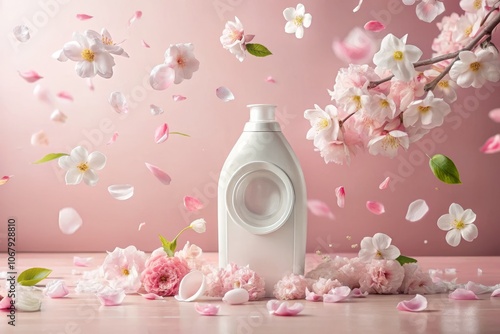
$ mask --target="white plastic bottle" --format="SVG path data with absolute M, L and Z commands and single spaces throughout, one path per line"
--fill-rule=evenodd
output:
M 250 106 L 250 120 L 245 124 L 243 132 L 230 153 L 222 169 L 219 181 L 218 200 L 219 266 L 224 267 L 229 263 L 235 263 L 239 265 L 247 265 L 266 281 L 266 296 L 271 298 L 274 284 L 285 275 L 291 273 L 304 274 L 306 246 L 307 218 L 306 189 L 303 174 L 298 160 L 291 147 L 283 135 L 279 124 L 275 119 L 275 105 L 254 104 Z

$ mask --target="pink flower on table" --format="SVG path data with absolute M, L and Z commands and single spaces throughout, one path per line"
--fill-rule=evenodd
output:
M 292 273 L 283 277 L 280 281 L 278 281 L 274 287 L 273 294 L 277 299 L 284 300 L 300 299 L 304 299 L 307 286 L 307 280 L 301 275 L 297 275 Z
M 127 293 L 135 293 L 141 286 L 140 274 L 144 269 L 147 256 L 144 252 L 140 251 L 134 246 L 129 246 L 124 249 L 116 247 L 114 251 L 108 253 L 100 269 L 105 279 L 109 281 L 110 285 L 116 288 L 122 288 Z
M 366 291 L 371 294 L 375 293 L 380 294 L 396 294 L 404 278 L 404 269 L 396 260 L 372 260 L 371 264 L 367 264 L 366 270 L 360 281 L 360 288 L 362 291 Z
M 48 282 L 47 283 L 43 293 L 51 298 L 60 298 L 64 297 L 69 294 L 69 290 L 64 281 L 62 280 L 52 280 Z
M 191 270 L 192 269 L 201 270 L 205 262 L 202 257 L 202 249 L 196 245 L 192 244 L 188 241 L 184 246 L 182 250 L 175 252 L 174 256 L 185 260 Z
M 434 284 L 428 272 L 423 272 L 420 268 L 417 263 L 408 263 L 403 265 L 404 273 L 404 278 L 401 285 L 399 289 L 400 292 L 406 294 L 431 294 L 436 293 L 437 288 Z
M 264 297 L 265 293 L 265 283 L 263 279 L 254 271 L 248 266 L 239 266 L 236 264 L 229 264 L 221 274 L 221 279 L 224 285 L 224 293 L 234 288 L 235 285 L 247 290 L 249 294 L 250 300 L 258 300 Z
M 182 279 L 190 270 L 185 260 L 175 257 L 167 257 L 163 255 L 157 255 L 159 256 L 151 257 L 146 263 L 146 267 L 141 275 L 141 281 L 145 289 L 149 293 L 154 293 L 160 296 L 173 296 L 178 293 L 179 285 Z
M 327 294 L 331 289 L 339 287 L 343 285 L 336 279 L 332 280 L 330 279 L 320 278 L 320 279 L 312 284 L 312 291 L 318 295 L 322 296 L 323 294 Z

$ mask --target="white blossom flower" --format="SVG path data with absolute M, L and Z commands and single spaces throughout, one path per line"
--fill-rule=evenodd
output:
M 304 112 L 304 117 L 309 120 L 311 125 L 311 129 L 307 132 L 306 139 L 310 140 L 314 140 L 315 147 L 319 145 L 319 141 L 324 138 L 328 141 L 338 140 L 337 139 L 339 133 L 340 127 L 338 116 L 338 112 L 337 108 L 333 105 L 327 105 L 323 111 L 318 105 L 314 105 L 315 109 L 309 109 Z
M 500 80 L 500 61 L 498 60 L 498 56 L 489 50 L 481 49 L 475 52 L 467 51 L 460 52 L 459 56 L 460 60 L 456 61 L 453 65 L 450 71 L 450 77 L 460 86 L 464 88 L 470 87 L 479 88 L 487 81 L 496 82 Z
M 476 34 L 480 28 L 480 24 L 484 15 L 484 11 L 479 11 L 475 13 L 466 13 L 459 18 L 456 24 L 456 28 L 452 34 L 453 41 L 466 45 Z
M 145 263 L 148 257 L 145 253 L 139 250 L 134 246 L 129 246 L 124 249 L 118 247 L 117 246 L 113 252 L 109 252 L 99 270 L 101 274 L 109 283 L 111 287 L 123 289 L 126 293 L 134 293 L 138 291 L 141 286 L 140 276 L 145 267 Z
M 433 92 L 429 91 L 424 99 L 412 102 L 408 108 L 403 114 L 403 122 L 405 127 L 417 125 L 426 129 L 430 129 L 442 125 L 444 121 L 444 117 L 451 112 L 450 106 L 440 98 L 435 98 Z
M 237 59 L 241 62 L 243 61 L 246 55 L 246 43 L 254 36 L 245 36 L 243 26 L 239 19 L 235 16 L 235 21 L 230 21 L 226 22 L 225 27 L 220 38 L 220 41 L 224 48 L 230 51 L 231 54 L 235 55 Z
M 112 54 L 120 55 L 125 57 L 129 57 L 129 55 L 125 52 L 123 48 L 114 42 L 110 34 L 106 28 L 102 28 L 101 33 L 99 33 L 93 30 L 89 30 L 85 31 L 85 35 L 91 38 L 93 38 L 101 41 L 106 51 Z
M 176 84 L 181 83 L 185 79 L 191 79 L 193 73 L 199 69 L 199 61 L 195 58 L 194 53 L 194 45 L 191 43 L 180 44 L 170 45 L 165 54 L 165 64 L 170 67 L 175 71 L 175 76 L 174 83 Z
M 380 50 L 373 56 L 373 61 L 379 68 L 391 70 L 397 80 L 410 81 L 416 74 L 413 63 L 419 60 L 423 52 L 418 47 L 411 45 L 406 45 L 407 34 L 400 39 L 399 39 L 392 34 L 388 34 L 382 41 Z
M 94 38 L 90 38 L 82 34 L 76 32 L 72 35 L 74 40 L 66 43 L 63 48 L 64 56 L 69 59 L 77 62 L 75 69 L 78 75 L 83 78 L 92 77 L 96 75 L 106 78 L 111 78 L 113 74 L 113 67 L 115 63 L 113 58 L 105 48 L 101 40 Z M 59 57 L 59 58 L 64 59 L 64 57 Z
M 67 170 L 65 180 L 67 185 L 74 185 L 78 184 L 83 180 L 87 185 L 94 186 L 98 181 L 98 177 L 94 170 L 100 170 L 105 167 L 106 159 L 105 155 L 99 152 L 94 152 L 89 155 L 87 150 L 83 146 L 78 146 L 71 151 L 70 155 L 60 157 L 58 161 L 60 167 Z
M 191 222 L 190 226 L 195 232 L 200 233 L 204 233 L 206 230 L 206 221 L 202 218 L 198 219 L 197 219 L 192 222 Z
M 401 255 L 400 251 L 395 245 L 391 245 L 392 239 L 387 235 L 383 233 L 377 233 L 372 237 L 364 237 L 361 242 L 360 245 L 361 248 L 358 254 L 359 259 L 364 262 L 369 262 L 373 259 L 380 260 L 384 259 L 387 260 L 394 260 Z
M 380 135 L 371 139 L 367 144 L 370 154 L 375 155 L 379 154 L 387 157 L 394 158 L 397 154 L 400 146 L 404 148 L 404 149 L 408 149 L 409 145 L 409 138 L 407 133 L 399 130 L 393 130 L 391 131 L 385 131 Z
M 473 223 L 476 219 L 476 214 L 470 209 L 465 210 L 458 204 L 452 203 L 449 208 L 449 214 L 444 214 L 438 219 L 437 224 L 441 230 L 448 231 L 446 235 L 446 240 L 448 244 L 454 247 L 458 246 L 462 237 L 467 241 L 472 242 L 478 235 L 478 229 Z
M 369 104 L 367 108 L 364 109 L 364 113 L 369 115 L 372 118 L 382 122 L 386 120 L 392 120 L 396 115 L 397 108 L 395 103 L 393 99 L 381 93 L 377 94 L 374 94 L 370 96 Z
M 308 13 L 305 13 L 305 9 L 304 5 L 299 3 L 296 8 L 290 7 L 286 8 L 283 12 L 284 18 L 288 21 L 285 26 L 285 32 L 290 34 L 295 33 L 296 38 L 301 39 L 304 34 L 304 28 L 308 28 L 311 24 L 312 20 L 312 15 Z

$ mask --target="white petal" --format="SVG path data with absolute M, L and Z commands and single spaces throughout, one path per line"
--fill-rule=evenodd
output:
M 110 94 L 110 96 L 108 100 L 112 108 L 119 114 L 124 114 L 128 113 L 128 103 L 127 103 L 125 95 L 121 92 L 115 91 Z
M 306 28 L 310 27 L 310 26 L 312 22 L 312 15 L 308 13 L 304 15 L 303 20 L 303 26 Z
M 437 224 L 438 226 L 441 230 L 447 231 L 453 228 L 452 223 L 454 220 L 453 216 L 449 214 L 445 214 L 438 218 Z
M 447 232 L 446 236 L 446 240 L 448 244 L 454 247 L 458 246 L 461 240 L 461 234 L 459 230 L 455 229 L 451 229 L 451 230 Z
M 70 152 L 70 156 L 75 163 L 77 164 L 83 162 L 87 162 L 88 160 L 88 151 L 82 146 L 77 146 Z
M 468 209 L 463 212 L 461 219 L 465 224 L 469 224 L 473 223 L 476 219 L 476 214 L 470 209 Z
M 91 169 L 100 170 L 105 167 L 106 161 L 106 156 L 100 152 L 96 151 L 96 152 L 91 153 L 88 158 L 88 164 Z
M 295 9 L 292 7 L 288 7 L 290 8 L 286 8 L 283 12 L 283 15 L 286 20 L 289 21 L 293 20 L 295 16 Z
M 304 28 L 303 26 L 299 26 L 295 32 L 295 37 L 299 39 L 303 38 L 304 34 Z
M 174 82 L 175 76 L 175 70 L 169 66 L 165 64 L 161 64 L 154 67 L 150 74 L 150 83 L 153 89 L 158 90 L 163 90 L 168 88 Z
M 134 193 L 134 188 L 132 185 L 128 184 L 121 184 L 117 185 L 112 185 L 108 187 L 108 191 L 112 197 L 118 200 L 126 200 L 132 197 Z
M 478 230 L 475 224 L 468 224 L 461 230 L 461 234 L 464 239 L 465 240 L 470 242 L 477 238 L 478 234 Z
M 29 28 L 25 25 L 20 25 L 15 27 L 14 26 L 13 32 L 16 39 L 21 42 L 25 42 L 29 40 L 30 38 L 30 33 Z
M 288 33 L 295 33 L 297 29 L 297 26 L 292 22 L 290 21 L 286 23 L 285 28 L 285 32 Z
M 452 203 L 449 208 L 449 213 L 455 218 L 461 218 L 464 211 L 462 207 L 458 204 L 456 203 Z
M 387 235 L 383 233 L 376 233 L 373 237 L 373 244 L 376 250 L 383 250 L 388 248 L 390 245 L 392 241 L 392 239 Z
M 59 227 L 61 231 L 65 234 L 72 234 L 76 232 L 82 225 L 83 221 L 81 217 L 75 209 L 70 207 L 60 209 L 59 214 Z
M 80 61 L 83 59 L 81 54 L 82 52 L 82 46 L 76 41 L 70 41 L 65 44 L 63 48 L 64 55 L 69 59 L 75 61 Z
M 217 97 L 225 102 L 231 101 L 235 99 L 234 95 L 233 94 L 228 88 L 221 86 L 216 89 L 216 93 Z
M 381 253 L 384 259 L 389 260 L 394 260 L 400 256 L 401 254 L 400 250 L 395 246 L 393 245 L 391 245 L 384 250 L 380 250 Z
M 95 186 L 100 178 L 98 176 L 93 170 L 89 169 L 83 173 L 83 179 L 86 184 L 90 186 Z
M 428 212 L 429 208 L 424 199 L 419 199 L 410 203 L 406 216 L 406 220 L 410 221 L 411 222 L 415 222 L 423 218 L 424 215 Z
M 151 114 L 155 116 L 158 115 L 162 114 L 164 112 L 162 108 L 153 104 L 150 104 L 150 110 Z
M 83 179 L 83 175 L 78 168 L 71 168 L 66 172 L 65 179 L 66 185 L 74 185 L 79 184 L 82 180 Z

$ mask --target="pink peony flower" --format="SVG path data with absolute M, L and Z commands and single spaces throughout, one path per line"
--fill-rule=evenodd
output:
M 366 270 L 360 281 L 360 287 L 362 291 L 368 291 L 368 293 L 389 294 L 396 294 L 404 278 L 404 269 L 396 260 L 372 260 L 371 264 L 367 264 Z
M 336 273 L 339 269 L 349 263 L 349 259 L 346 257 L 335 256 L 337 257 L 333 258 L 328 257 L 324 259 L 322 263 L 321 263 L 314 269 L 308 272 L 305 276 L 306 278 L 318 280 L 321 278 L 333 280 L 337 278 Z
M 303 299 L 306 297 L 307 280 L 301 275 L 297 275 L 292 273 L 283 277 L 280 281 L 278 281 L 274 287 L 273 295 L 278 299 L 282 300 Z
M 330 290 L 342 286 L 342 285 L 338 280 L 334 280 L 322 278 L 319 279 L 319 280 L 312 284 L 312 289 L 315 294 L 319 295 L 328 294 Z
M 436 288 L 430 276 L 427 272 L 423 272 L 420 268 L 417 263 L 409 263 L 403 265 L 404 273 L 404 278 L 401 285 L 399 289 L 400 292 L 406 294 L 431 294 L 436 292 Z
M 366 263 L 362 261 L 357 257 L 356 257 L 349 260 L 348 263 L 338 269 L 336 274 L 336 278 L 343 286 L 348 286 L 352 289 L 359 288 L 360 286 L 360 280 L 363 275 L 366 271 Z
M 202 249 L 196 245 L 192 244 L 191 245 L 188 240 L 184 246 L 182 250 L 175 252 L 174 256 L 185 260 L 187 263 L 190 269 L 195 269 L 200 271 L 205 263 L 204 259 L 202 257 Z
M 141 281 L 145 289 L 149 293 L 154 293 L 161 296 L 174 296 L 178 291 L 180 282 L 182 279 L 190 270 L 186 261 L 177 257 L 167 257 L 163 255 L 159 255 L 149 259 L 146 263 L 146 267 L 141 276 Z

